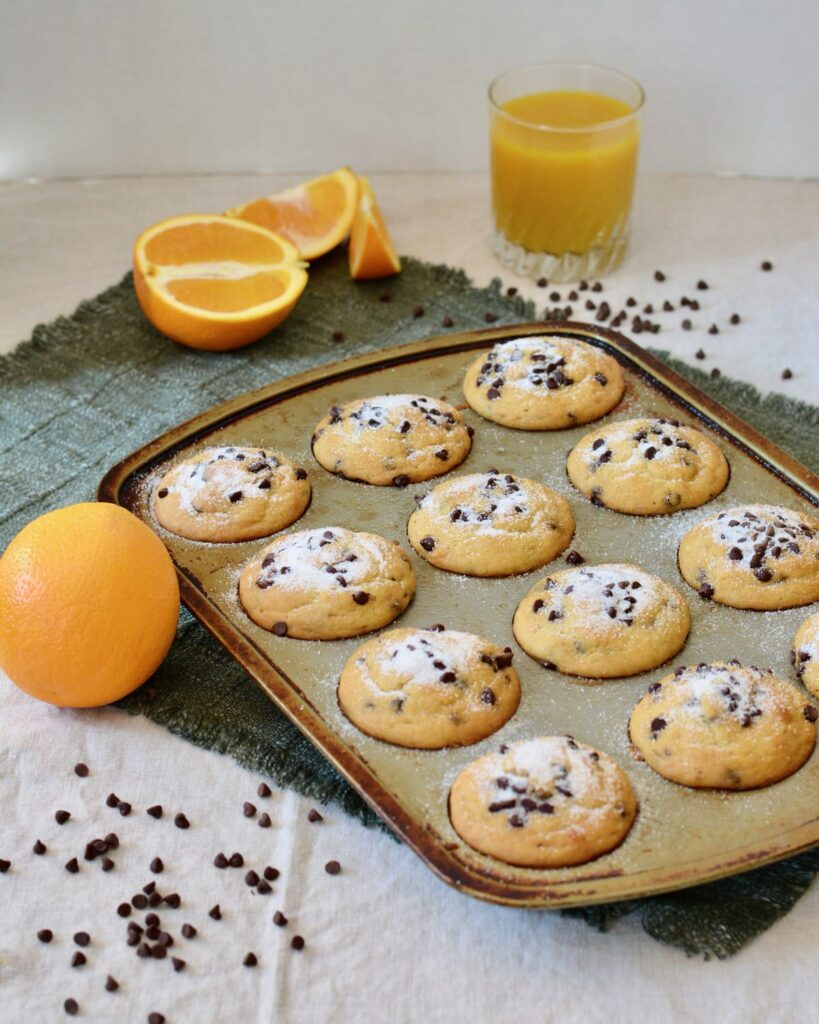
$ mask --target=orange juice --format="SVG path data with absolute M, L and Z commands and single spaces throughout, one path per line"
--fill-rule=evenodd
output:
M 575 91 L 532 92 L 508 100 L 492 110 L 490 135 L 492 195 L 496 227 L 506 241 L 531 253 L 547 253 L 558 257 L 620 247 L 619 255 L 606 269 L 618 262 L 624 251 L 636 171 L 639 141 L 639 122 L 634 108 L 621 100 L 597 92 Z

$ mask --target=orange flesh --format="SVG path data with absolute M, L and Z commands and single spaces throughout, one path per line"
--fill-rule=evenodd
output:
M 270 271 L 251 275 L 237 279 L 201 278 L 179 279 L 168 282 L 167 289 L 174 298 L 190 306 L 213 312 L 237 312 L 270 302 L 282 295 L 286 287 L 277 271 Z
M 283 256 L 282 248 L 275 241 L 262 235 L 220 222 L 189 224 L 166 229 L 149 240 L 145 247 L 145 256 L 152 263 L 165 266 L 178 266 L 190 263 L 231 262 L 270 264 L 282 262 Z

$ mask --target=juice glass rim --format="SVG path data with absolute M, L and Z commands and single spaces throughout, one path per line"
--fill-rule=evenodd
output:
M 576 61 L 533 61 L 506 70 L 495 77 L 491 82 L 488 89 L 488 98 L 492 111 L 510 122 L 533 131 L 566 134 L 581 134 L 614 128 L 625 124 L 639 116 L 645 102 L 645 93 L 639 82 L 631 76 L 618 70 L 588 62 Z M 503 109 L 493 96 L 493 92 L 500 81 L 512 73 L 522 71 L 529 68 L 549 68 L 586 69 L 613 75 L 618 77 L 635 87 L 638 94 L 638 102 L 629 113 L 606 121 L 595 122 L 579 127 L 566 127 L 526 121 L 516 117 Z

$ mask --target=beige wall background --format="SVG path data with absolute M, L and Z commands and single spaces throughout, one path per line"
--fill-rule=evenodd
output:
M 815 0 L 423 0 L 85 0 L 0 0 L 0 179 L 228 171 L 296 171 L 329 168 L 347 162 L 365 170 L 477 170 L 486 166 L 486 87 L 492 77 L 512 65 L 539 59 L 584 59 L 625 70 L 642 82 L 648 95 L 642 170 L 819 177 L 819 59 L 819 3 Z

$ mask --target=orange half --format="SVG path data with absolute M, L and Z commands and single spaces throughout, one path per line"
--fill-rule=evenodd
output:
M 217 351 L 235 349 L 254 342 L 268 333 L 290 314 L 307 283 L 307 273 L 295 247 L 285 239 L 261 227 L 219 215 L 187 215 L 167 219 L 145 230 L 135 242 L 133 257 L 134 281 L 137 297 L 146 316 L 156 328 L 174 340 L 193 348 Z
M 361 177 L 359 181 L 359 196 L 351 231 L 348 259 L 351 277 L 358 280 L 382 278 L 400 273 L 401 265 L 387 229 L 368 179 Z
M 283 192 L 259 199 L 226 211 L 226 215 L 259 225 L 288 239 L 297 249 L 303 259 L 312 260 L 329 252 L 349 234 L 355 212 L 358 195 L 358 180 L 350 168 L 342 167 L 334 172 L 300 184 Z

